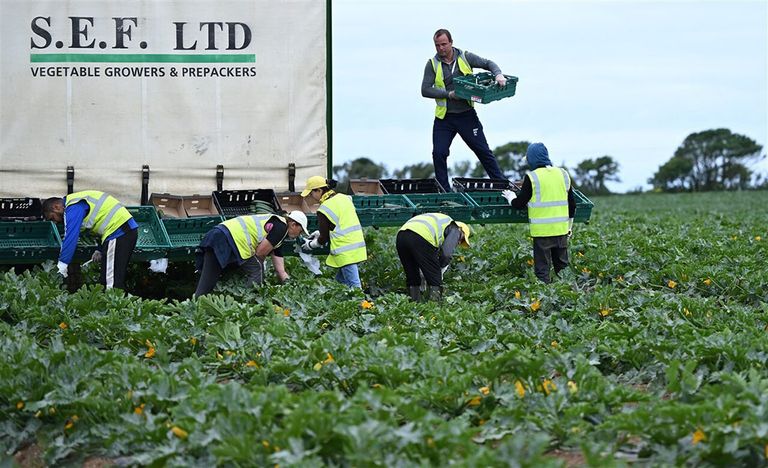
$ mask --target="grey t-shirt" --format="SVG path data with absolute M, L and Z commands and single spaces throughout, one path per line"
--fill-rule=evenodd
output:
M 422 96 L 428 98 L 447 99 L 447 113 L 458 113 L 467 111 L 472 108 L 470 104 L 467 100 L 459 99 L 452 99 L 448 98 L 449 92 L 454 90 L 453 79 L 454 77 L 463 75 L 457 62 L 457 58 L 461 54 L 461 50 L 453 47 L 453 59 L 452 63 L 446 63 L 441 61 L 443 75 L 446 88 L 444 89 L 434 88 L 435 73 L 432 66 L 431 59 L 426 64 L 421 88 Z M 481 57 L 470 52 L 465 52 L 465 57 L 467 61 L 472 68 L 480 68 L 489 71 L 495 76 L 502 73 L 497 64 L 490 60 Z

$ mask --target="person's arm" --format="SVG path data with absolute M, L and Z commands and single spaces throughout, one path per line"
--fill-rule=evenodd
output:
M 285 264 L 283 256 L 279 256 L 274 250 L 271 256 L 273 265 L 275 269 L 276 274 L 280 282 L 283 283 L 290 278 L 285 268 Z
M 330 235 L 330 231 L 334 229 L 335 225 L 328 219 L 326 215 L 320 212 L 317 212 L 318 228 L 320 234 L 317 240 L 319 245 L 325 245 L 329 241 Z
M 470 52 L 465 52 L 465 56 L 470 66 L 474 68 L 481 68 L 485 70 L 490 71 L 494 76 L 494 77 L 502 73 L 502 72 L 498 65 L 494 62 L 492 60 L 486 59 Z
M 428 60 L 424 70 L 424 74 L 421 89 L 422 96 L 426 98 L 443 99 L 449 99 L 449 92 L 445 89 L 441 89 L 434 87 L 435 73 L 430 59 Z
M 439 249 L 439 263 L 441 268 L 447 267 L 450 263 L 454 252 L 460 241 L 462 233 L 460 228 L 456 224 L 452 223 L 445 229 L 445 235 L 444 240 Z
M 513 208 L 520 209 L 525 209 L 532 196 L 532 185 L 529 177 L 527 175 L 523 178 L 523 182 L 520 190 L 517 194 L 516 198 L 512 200 L 511 205 Z
M 89 210 L 88 204 L 84 200 L 66 207 L 64 213 L 64 221 L 65 231 L 60 254 L 58 261 L 68 265 L 72 262 L 76 249 L 82 223 Z

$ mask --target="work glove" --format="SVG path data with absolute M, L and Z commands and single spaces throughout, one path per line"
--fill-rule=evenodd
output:
M 92 253 L 91 261 L 97 263 L 99 263 L 100 262 L 102 258 L 102 254 L 100 250 L 95 250 L 93 254 Z
M 495 79 L 496 83 L 499 87 L 505 87 L 507 82 L 506 78 L 503 74 L 499 73 L 501 74 L 496 75 Z
M 317 239 L 312 238 L 308 238 L 306 239 L 305 239 L 303 244 L 301 248 L 304 252 L 308 253 L 315 249 L 320 247 L 320 244 Z
M 572 237 L 572 228 L 574 220 L 574 218 L 569 218 L 568 223 L 568 227 L 569 227 L 567 235 L 569 239 Z
M 509 205 L 510 204 L 511 204 L 514 199 L 516 199 L 517 195 L 514 191 L 507 189 L 508 190 L 503 190 L 501 193 L 502 197 L 506 199 Z
M 57 267 L 59 274 L 61 274 L 63 278 L 66 278 L 68 274 L 67 272 L 68 268 L 68 264 L 67 264 L 60 261 L 57 263 Z
M 449 266 L 450 265 L 447 265 L 442 268 L 441 269 L 441 279 L 445 278 L 444 277 L 445 272 L 448 270 Z
M 315 230 L 310 234 L 308 238 L 311 239 L 315 239 L 319 238 L 320 234 L 320 232 L 319 230 Z
M 454 100 L 460 99 L 455 93 L 455 91 L 450 91 L 449 94 L 449 99 L 456 99 Z

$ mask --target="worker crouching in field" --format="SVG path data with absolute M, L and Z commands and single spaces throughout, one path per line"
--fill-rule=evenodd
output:
M 317 211 L 318 225 L 318 231 L 305 241 L 302 250 L 308 252 L 320 247 L 330 240 L 330 251 L 325 264 L 338 269 L 335 280 L 352 288 L 362 288 L 359 274 L 358 263 L 367 260 L 367 251 L 362 228 L 354 205 L 350 196 L 336 193 L 329 184 L 327 180 L 320 176 L 313 176 L 308 179 L 305 188 L 301 193 L 301 197 L 309 197 L 321 203 Z
M 403 225 L 396 236 L 396 246 L 398 254 L 406 275 L 406 281 L 411 299 L 415 301 L 427 300 L 431 298 L 439 300 L 442 296 L 442 285 L 443 275 L 450 263 L 454 251 L 458 245 L 469 247 L 470 227 L 464 223 L 455 221 L 450 217 L 441 213 L 425 213 L 412 218 Z M 422 273 L 428 286 L 423 299 L 420 287 Z
M 241 216 L 222 222 L 206 234 L 196 252 L 196 268 L 201 274 L 194 296 L 198 297 L 212 291 L 219 279 L 224 268 L 231 264 L 238 264 L 246 271 L 248 285 L 263 283 L 264 262 L 267 255 L 271 255 L 277 276 L 281 282 L 285 282 L 289 277 L 284 267 L 284 260 L 278 249 L 286 237 L 293 239 L 303 233 L 307 235 L 307 217 L 302 211 L 293 211 L 284 217 L 270 214 Z
M 89 190 L 73 193 L 63 198 L 55 197 L 46 199 L 42 206 L 44 219 L 58 223 L 64 222 L 65 231 L 57 267 L 60 274 L 66 279 L 69 265 L 73 259 L 81 231 L 90 230 L 100 238 L 100 246 L 91 259 L 101 263 L 100 283 L 108 289 L 115 288 L 124 289 L 128 265 L 138 239 L 138 224 L 127 210 L 117 199 L 101 191 Z
M 568 240 L 571 234 L 576 205 L 568 172 L 562 168 L 553 167 L 548 155 L 548 149 L 541 143 L 532 143 L 527 149 L 526 158 L 531 171 L 525 177 L 519 194 L 507 189 L 501 193 L 511 206 L 518 209 L 528 208 L 530 234 L 533 239 L 534 270 L 537 277 L 546 284 L 550 282 L 550 269 L 554 265 L 556 275 L 569 264 L 568 249 Z

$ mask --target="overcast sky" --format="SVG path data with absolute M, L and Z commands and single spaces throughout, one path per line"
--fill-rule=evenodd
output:
M 609 155 L 619 162 L 621 183 L 608 185 L 618 192 L 648 186 L 647 181 L 690 133 L 721 127 L 751 137 L 764 147 L 768 141 L 768 0 L 694 1 L 482 1 L 420 0 L 398 1 L 332 0 L 333 154 L 335 165 L 364 155 L 392 169 L 419 162 L 431 162 L 431 133 L 435 102 L 421 97 L 420 86 L 426 62 L 435 52 L 431 34 L 440 27 L 451 30 L 455 46 L 495 61 L 504 73 L 520 77 L 516 96 L 477 107 L 491 148 L 513 141 L 541 141 L 548 147 L 553 163 L 571 168 L 584 159 Z M 449 167 L 459 160 L 477 160 L 458 136 L 452 145 Z M 768 160 L 752 168 L 768 173 Z

